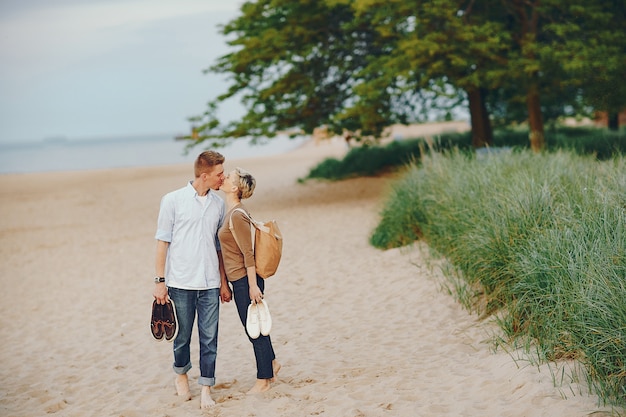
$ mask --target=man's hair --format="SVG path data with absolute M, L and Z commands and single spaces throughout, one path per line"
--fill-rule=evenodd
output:
M 224 163 L 225 159 L 223 155 L 218 152 L 209 150 L 210 151 L 205 151 L 198 155 L 194 164 L 194 169 L 195 177 L 198 178 L 203 173 L 211 171 L 214 166 L 219 165 Z

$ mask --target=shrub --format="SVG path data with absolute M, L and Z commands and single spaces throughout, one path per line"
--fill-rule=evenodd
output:
M 453 150 L 461 151 L 468 154 L 474 152 L 471 143 L 471 132 L 464 133 L 450 133 L 442 134 L 434 139 L 434 143 L 428 144 L 424 138 L 419 138 L 394 141 L 386 145 L 375 145 L 352 148 L 341 161 L 335 158 L 328 158 L 312 169 L 305 179 L 319 178 L 337 180 L 358 176 L 372 176 L 406 166 L 411 160 L 419 160 L 425 150 L 429 151 L 433 150 L 443 152 Z M 581 155 L 593 155 L 599 159 L 606 160 L 616 155 L 626 153 L 626 135 L 624 131 L 614 132 L 598 128 L 582 128 L 560 127 L 546 132 L 546 149 L 553 152 L 560 149 L 569 150 Z M 519 129 L 501 129 L 494 132 L 494 148 L 529 149 L 528 130 Z

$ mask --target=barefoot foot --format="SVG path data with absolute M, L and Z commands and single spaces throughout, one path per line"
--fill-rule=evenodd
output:
M 191 400 L 191 394 L 189 386 L 187 374 L 183 374 L 177 376 L 175 380 L 175 385 L 178 396 L 182 397 L 185 402 Z
M 215 405 L 215 401 L 213 400 L 211 396 L 210 387 L 208 386 L 203 386 L 201 392 L 201 408 L 204 409 L 209 408 Z
M 277 375 L 282 367 L 280 363 L 279 363 L 275 360 L 273 360 L 272 363 L 273 372 L 274 376 L 270 379 L 270 382 L 274 383 L 277 379 Z
M 257 379 L 255 385 L 246 393 L 249 394 L 254 394 L 264 392 L 269 390 L 271 386 L 270 383 L 270 379 Z

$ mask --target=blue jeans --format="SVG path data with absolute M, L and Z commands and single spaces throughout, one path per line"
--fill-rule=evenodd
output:
M 168 290 L 170 299 L 174 300 L 178 322 L 178 333 L 173 343 L 174 362 L 173 369 L 179 375 L 185 374 L 191 369 L 190 352 L 190 343 L 194 321 L 197 311 L 198 321 L 200 377 L 197 382 L 201 385 L 215 386 L 215 369 L 217 350 L 217 340 L 219 313 L 219 289 L 199 290 L 188 290 L 169 287 Z
M 255 356 L 257 368 L 257 379 L 269 379 L 273 377 L 272 361 L 276 358 L 269 335 L 267 336 L 260 335 L 257 339 L 248 338 L 252 344 Z M 251 300 L 249 294 L 249 288 L 248 277 L 246 276 L 231 283 L 233 288 L 234 298 L 240 319 L 244 328 L 247 320 L 247 310 Z M 264 291 L 264 280 L 257 276 L 257 283 L 262 292 Z

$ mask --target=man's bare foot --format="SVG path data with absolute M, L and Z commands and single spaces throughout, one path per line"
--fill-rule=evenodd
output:
M 277 378 L 277 375 L 281 368 L 281 364 L 279 363 L 275 360 L 272 361 L 273 374 L 274 374 L 273 378 L 270 379 L 270 382 L 275 382 Z
M 255 385 L 249 390 L 247 394 L 252 394 L 264 392 L 269 390 L 271 386 L 270 383 L 270 379 L 257 379 Z
M 199 406 L 203 409 L 209 408 L 215 405 L 215 401 L 212 399 L 211 395 L 210 386 L 203 386 L 201 392 L 201 406 Z
M 189 386 L 187 374 L 177 375 L 175 380 L 175 384 L 177 395 L 181 397 L 186 401 L 191 400 L 191 394 Z

